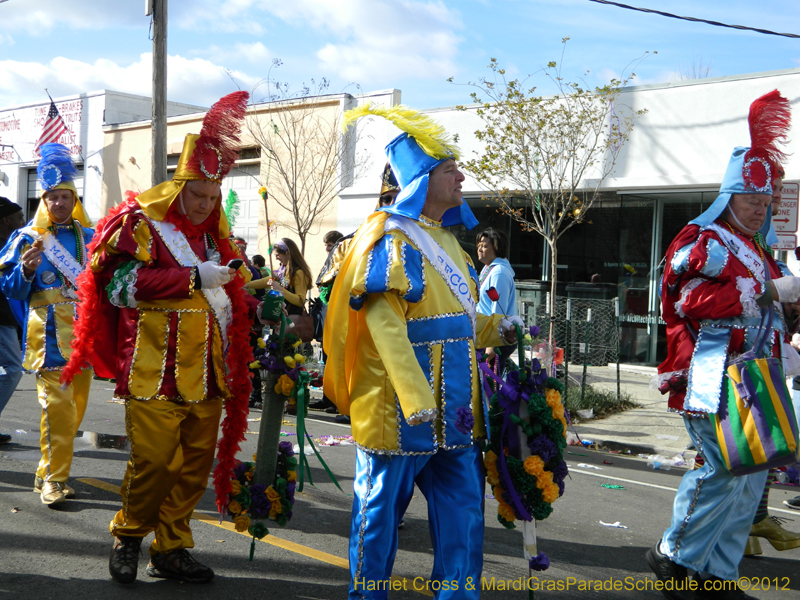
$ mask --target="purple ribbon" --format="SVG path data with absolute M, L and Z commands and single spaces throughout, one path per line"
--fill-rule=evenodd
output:
M 525 396 L 516 390 L 496 375 L 486 363 L 479 361 L 479 367 L 484 375 L 484 385 L 490 398 L 492 394 L 487 377 L 490 377 L 501 386 L 498 392 L 498 400 L 504 408 L 504 414 L 501 432 L 499 459 L 500 467 L 500 473 L 503 478 L 512 501 L 519 515 L 526 521 L 531 521 L 532 518 L 525 508 L 513 484 L 506 462 L 503 441 L 507 439 L 510 453 L 518 453 L 519 447 L 519 436 L 516 426 L 511 422 L 510 415 L 514 414 L 518 417 L 519 401 Z M 487 429 L 490 423 L 486 423 Z

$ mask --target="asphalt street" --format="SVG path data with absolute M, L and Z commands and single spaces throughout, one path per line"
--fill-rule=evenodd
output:
M 130 586 L 117 585 L 108 575 L 108 558 L 111 546 L 108 523 L 121 504 L 118 492 L 127 461 L 123 406 L 112 401 L 112 383 L 94 380 L 87 413 L 76 441 L 71 483 L 78 497 L 57 508 L 46 508 L 31 490 L 38 457 L 39 410 L 33 377 L 26 375 L 0 419 L 0 431 L 13 434 L 13 442 L 0 448 L 0 597 L 18 600 L 79 598 L 86 600 L 125 597 L 155 599 L 177 597 L 239 599 L 269 598 L 346 599 L 349 576 L 347 554 L 355 447 L 347 446 L 322 447 L 321 452 L 345 492 L 333 486 L 315 457 L 310 458 L 314 483 L 296 496 L 293 519 L 284 529 L 270 522 L 270 535 L 256 543 L 254 561 L 248 561 L 251 539 L 234 531 L 230 523 L 218 524 L 211 485 L 198 507 L 193 527 L 196 558 L 215 569 L 216 577 L 211 584 L 197 585 L 148 578 L 144 572 L 147 557 L 142 555 L 138 581 Z M 566 590 L 538 589 L 533 596 L 538 599 L 662 599 L 661 593 L 640 588 L 655 579 L 644 561 L 644 553 L 660 536 L 669 521 L 673 496 L 683 470 L 652 471 L 642 459 L 570 447 L 565 457 L 571 470 L 564 496 L 555 503 L 553 515 L 537 525 L 539 549 L 549 556 L 552 567 L 531 581 L 532 585 L 570 587 Z M 496 520 L 496 504 L 487 486 L 483 583 L 482 599 L 528 598 L 528 592 L 517 589 L 530 575 L 522 555 L 521 532 L 505 530 Z M 424 590 L 433 560 L 427 525 L 426 501 L 419 492 L 411 502 L 400 537 L 394 572 L 399 590 L 389 593 L 391 599 L 416 599 L 433 596 Z M 770 590 L 749 592 L 757 598 L 783 600 L 800 597 L 800 549 L 778 552 L 762 540 L 763 557 L 743 560 L 739 574 Z M 334 423 L 330 414 L 312 412 L 307 426 L 313 437 L 349 435 L 349 427 Z M 800 531 L 800 513 L 782 510 L 782 501 L 797 494 L 797 488 L 775 486 L 770 501 L 773 515 L 792 518 L 785 527 Z M 246 460 L 256 451 L 258 421 L 252 421 L 240 457 Z M 641 589 L 580 589 L 581 585 L 610 587 L 616 580 Z M 293 417 L 287 417 L 282 430 L 290 434 L 283 439 L 296 441 Z M 260 419 L 260 412 L 253 411 L 249 418 Z M 601 522 L 624 527 L 606 527 Z

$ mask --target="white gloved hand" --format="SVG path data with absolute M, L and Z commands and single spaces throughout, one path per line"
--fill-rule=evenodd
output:
M 796 303 L 800 298 L 800 277 L 788 276 L 777 278 L 778 279 L 773 279 L 772 282 L 777 293 L 777 301 L 785 303 Z
M 212 261 L 206 261 L 197 266 L 198 276 L 200 277 L 201 289 L 208 289 L 221 287 L 232 280 L 233 274 L 229 273 L 228 267 L 220 265 Z
M 500 320 L 499 326 L 504 334 L 507 331 L 515 331 L 514 324 L 519 325 L 523 330 L 525 326 L 523 320 L 518 316 L 507 316 Z
M 498 328 L 499 332 L 506 344 L 512 344 L 517 342 L 516 330 L 514 326 L 515 324 L 520 326 L 524 331 L 524 323 L 519 316 L 507 316 L 499 321 Z
M 794 333 L 791 340 L 791 344 L 796 350 L 800 350 L 800 333 Z

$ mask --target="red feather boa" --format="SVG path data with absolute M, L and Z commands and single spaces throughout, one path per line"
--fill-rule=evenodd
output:
M 225 360 L 227 368 L 227 383 L 231 396 L 225 403 L 225 417 L 222 423 L 222 436 L 218 443 L 217 463 L 213 475 L 217 506 L 221 514 L 227 507 L 235 458 L 246 435 L 248 406 L 252 385 L 249 373 L 249 364 L 253 359 L 252 350 L 249 343 L 250 311 L 243 288 L 244 280 L 238 272 L 233 281 L 223 286 L 232 304 L 232 322 L 229 328 L 229 345 Z M 118 313 L 107 315 L 108 310 L 117 308 L 103 301 L 106 273 L 95 273 L 87 267 L 78 278 L 79 318 L 75 324 L 70 361 L 62 372 L 61 383 L 69 383 L 93 357 L 94 339 L 100 322 L 107 316 L 116 317 Z M 201 226 L 194 225 L 172 205 L 165 219 L 179 228 L 189 237 L 210 233 L 220 252 L 224 264 L 238 257 L 238 251 L 233 249 L 228 238 L 220 240 L 218 231 L 219 207 Z M 112 209 L 109 214 L 98 222 L 94 238 L 87 248 L 87 255 L 91 256 L 108 235 L 107 226 L 112 225 L 120 213 L 140 209 L 133 193 L 128 191 L 126 202 Z M 111 328 L 105 331 L 116 331 L 116 323 Z

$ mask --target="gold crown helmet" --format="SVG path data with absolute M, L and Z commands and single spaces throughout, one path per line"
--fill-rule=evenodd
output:
M 219 183 L 230 172 L 238 155 L 240 140 L 241 125 L 245 116 L 249 93 L 240 91 L 225 96 L 212 106 L 204 118 L 200 134 L 186 134 L 178 165 L 171 181 L 164 182 L 137 196 L 137 201 L 148 216 L 152 219 L 160 221 L 164 219 L 174 200 L 179 196 L 187 181 L 198 180 L 207 180 Z M 226 239 L 230 234 L 230 227 L 223 210 L 220 211 L 219 236 Z
M 387 161 L 381 179 L 381 187 L 379 196 L 391 191 L 400 190 L 400 187 L 389 163 Z

